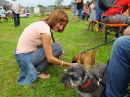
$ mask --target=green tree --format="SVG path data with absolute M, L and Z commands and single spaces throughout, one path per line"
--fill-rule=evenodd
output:
M 56 8 L 60 8 L 60 7 L 63 3 L 64 0 L 56 0 L 55 3 L 55 5 L 58 7 Z
M 37 8 L 38 6 L 40 11 L 40 12 L 43 17 L 44 17 L 44 13 L 46 9 L 47 8 L 42 5 L 38 4 Z
M 41 5 L 39 3 L 37 7 L 44 7 Z

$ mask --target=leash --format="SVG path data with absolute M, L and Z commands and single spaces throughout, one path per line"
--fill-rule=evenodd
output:
M 102 82 L 102 78 L 103 78 L 107 69 L 109 63 L 109 59 L 107 63 L 107 64 L 103 73 L 102 72 L 102 76 L 99 78 L 94 77 L 97 81 L 98 79 L 97 86 L 99 86 L 100 82 L 105 88 L 105 84 Z M 95 48 L 98 48 L 99 47 L 107 44 L 115 41 L 117 39 L 114 39 L 112 40 L 99 45 L 89 49 L 82 51 L 85 52 L 91 50 Z
M 98 48 L 99 47 L 107 44 L 115 41 L 117 39 L 114 39 L 112 40 L 99 45 L 86 50 L 85 50 L 82 52 L 80 53 L 83 53 L 87 51 L 91 50 L 95 48 Z M 52 32 L 51 31 L 51 36 L 54 43 L 55 43 L 55 40 Z
M 102 81 L 103 77 L 105 76 L 106 72 L 109 62 L 109 59 L 108 61 L 105 68 L 103 73 L 102 74 L 100 78 L 94 76 L 95 80 L 97 80 L 97 85 L 95 89 L 90 91 L 88 92 L 88 91 L 88 90 L 81 88 L 83 87 L 80 88 L 79 86 L 79 90 L 84 91 L 82 92 L 86 92 L 87 90 L 88 93 L 91 93 L 95 91 L 99 85 L 100 84 L 102 84 L 105 88 L 105 85 Z M 112 39 L 114 40 L 109 41 L 94 47 L 83 51 L 82 53 L 81 51 L 81 54 L 87 51 L 91 50 L 95 48 L 98 48 L 99 47 L 107 44 L 115 41 L 117 39 Z M 88 85 L 88 84 L 87 83 L 87 85 Z
M 98 87 L 100 83 L 101 84 L 105 87 L 105 85 L 102 81 L 103 77 L 105 76 L 106 72 L 109 62 L 109 60 L 108 60 L 105 68 L 103 74 L 102 72 L 102 76 L 100 78 L 99 76 L 97 77 L 94 76 L 94 77 L 98 82 L 97 81 L 97 85 Z M 99 77 L 99 78 L 98 79 L 98 77 Z
M 109 59 L 107 63 L 107 64 L 103 73 L 102 72 L 102 76 L 100 78 L 94 77 L 97 81 L 98 80 L 97 85 L 98 87 L 100 83 L 101 84 L 105 87 L 105 85 L 102 81 L 102 79 L 104 76 L 108 66 L 109 62 Z M 113 39 L 113 40 L 106 42 L 97 46 L 91 48 L 83 51 L 82 53 L 83 53 L 90 50 L 97 48 L 110 43 L 115 41 L 117 39 Z
M 91 48 L 83 51 L 84 52 L 91 50 L 95 48 L 97 48 L 110 43 L 115 41 L 117 39 L 113 39 L 113 40 L 106 42 L 97 46 Z
M 51 35 L 53 42 L 54 44 L 55 42 L 55 40 L 52 32 L 51 31 Z

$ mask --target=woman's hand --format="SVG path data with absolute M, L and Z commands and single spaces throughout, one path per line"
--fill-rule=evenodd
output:
M 64 53 L 63 51 L 59 57 L 62 58 L 64 57 Z

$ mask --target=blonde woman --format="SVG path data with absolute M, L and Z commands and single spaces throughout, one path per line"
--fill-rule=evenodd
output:
M 47 19 L 38 21 L 31 24 L 25 28 L 18 41 L 17 46 L 15 51 L 14 49 L 14 54 L 19 67 L 20 67 L 20 74 L 18 78 L 18 84 L 22 85 L 29 84 L 30 84 L 35 81 L 38 77 L 44 79 L 48 79 L 50 78 L 50 74 L 46 74 L 42 73 L 43 71 L 49 64 L 50 63 L 56 64 L 60 66 L 71 66 L 71 63 L 65 62 L 63 60 L 59 60 L 58 57 L 62 55 L 63 55 L 63 53 L 61 45 L 57 43 L 51 43 L 51 36 L 52 38 L 51 30 L 53 30 L 56 32 L 63 32 L 68 22 L 68 17 L 66 13 L 64 11 L 56 9 L 51 13 Z

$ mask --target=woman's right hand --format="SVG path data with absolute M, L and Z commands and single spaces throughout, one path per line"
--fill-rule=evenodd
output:
M 64 57 L 64 53 L 63 51 L 59 57 L 62 58 Z

